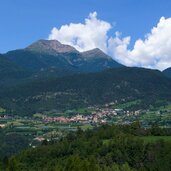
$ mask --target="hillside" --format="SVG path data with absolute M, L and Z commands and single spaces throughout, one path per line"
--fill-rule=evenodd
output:
M 25 114 L 32 114 L 37 112 L 41 112 L 54 109 L 61 111 L 61 110 L 70 109 L 93 105 L 98 105 L 112 102 L 117 101 L 127 101 L 137 99 L 142 99 L 142 107 L 146 108 L 148 106 L 160 100 L 170 100 L 171 96 L 171 90 L 170 92 L 171 83 L 170 79 L 166 78 L 160 71 L 138 68 L 128 68 L 124 68 L 112 69 L 97 73 L 92 73 L 82 74 L 70 76 L 59 78 L 45 78 L 32 80 L 28 80 L 25 82 L 16 86 L 0 91 L 0 102 L 4 108 L 15 111 L 16 113 L 24 115 Z
M 19 66 L 12 61 L 8 59 L 3 55 L 0 54 L 0 82 L 1 85 L 10 84 L 18 80 L 20 80 L 24 78 L 27 78 L 31 73 L 26 70 L 23 68 Z
M 171 78 L 171 68 L 167 68 L 167 69 L 162 72 L 168 77 Z
M 26 170 L 32 170 L 75 171 L 141 171 L 139 170 L 148 171 L 164 171 L 170 171 L 171 147 L 171 141 L 170 137 L 171 133 L 169 129 L 160 129 L 159 127 L 155 126 L 149 129 L 145 129 L 137 122 L 130 125 L 106 126 L 102 126 L 93 130 L 88 130 L 84 132 L 78 128 L 78 131 L 74 132 L 70 132 L 67 136 L 61 139 L 57 142 L 48 142 L 45 140 L 42 145 L 34 149 L 29 149 L 24 151 L 19 154 L 12 157 L 8 160 L 7 156 L 2 162 L 2 165 L 5 169 L 17 171 Z M 146 141 L 147 138 L 151 140 L 154 135 L 159 140 Z M 158 135 L 166 135 L 164 136 L 156 136 Z

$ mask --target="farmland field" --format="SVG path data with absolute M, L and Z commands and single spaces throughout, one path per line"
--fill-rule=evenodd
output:
M 169 142 L 171 142 L 171 136 L 145 136 L 140 138 L 142 139 L 147 143 L 151 143 L 162 140 Z

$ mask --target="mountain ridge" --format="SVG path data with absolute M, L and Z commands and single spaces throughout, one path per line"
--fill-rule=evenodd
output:
M 57 71 L 61 70 L 60 71 L 64 70 L 62 76 L 67 74 L 70 73 L 76 73 L 93 72 L 97 72 L 110 68 L 115 68 L 122 67 L 124 66 L 120 64 L 115 61 L 110 57 L 100 50 L 99 49 L 95 49 L 85 52 L 79 52 L 74 48 L 68 45 L 64 45 L 59 42 L 60 41 L 52 40 L 40 40 L 23 49 L 16 50 L 7 52 L 4 56 L 15 63 L 17 65 L 30 71 L 35 73 L 35 75 L 40 75 L 42 70 L 53 71 L 51 70 Z M 61 71 L 60 73 L 56 72 L 57 76 L 61 76 Z M 68 71 L 70 72 L 66 72 L 66 70 Z M 51 72 L 49 72 L 50 76 Z
M 38 50 L 22 49 L 9 52 L 3 55 L 1 64 L 5 67 L 2 73 L 0 69 L 2 76 L 4 71 L 7 73 L 4 78 L 8 81 L 2 81 L 8 83 L 0 91 L 0 102 L 1 106 L 10 111 L 14 111 L 20 114 L 24 113 L 30 115 L 37 112 L 41 112 L 53 109 L 61 110 L 67 108 L 67 109 L 87 106 L 88 105 L 104 104 L 116 100 L 144 99 L 143 103 L 146 105 L 152 103 L 157 100 L 162 98 L 168 100 L 171 96 L 170 92 L 171 82 L 163 73 L 157 70 L 153 70 L 133 67 L 126 67 L 118 63 L 99 49 L 97 48 L 89 51 L 83 52 L 74 51 L 70 52 L 65 52 L 63 51 L 60 53 L 56 51 L 52 53 L 46 53 L 50 47 L 50 52 L 54 45 L 51 46 L 51 41 L 44 41 L 50 43 L 50 46 L 45 48 L 45 52 L 39 50 L 42 45 L 38 47 Z M 56 45 L 61 45 L 57 40 L 54 48 L 58 49 Z M 7 72 L 14 67 L 11 75 Z M 14 78 L 12 84 L 11 78 Z M 17 71 L 16 76 L 15 75 L 15 70 Z
M 168 68 L 163 71 L 163 72 L 165 76 L 171 78 L 171 67 Z
M 81 53 L 85 58 L 87 58 L 85 57 L 90 58 L 96 56 L 96 57 L 99 56 L 102 58 L 110 58 L 111 60 L 111 57 L 106 54 L 101 50 L 99 48 L 95 48 L 90 50 L 82 52 Z
M 76 52 L 74 53 L 78 52 L 75 48 L 69 45 L 67 45 L 63 44 L 56 40 L 47 40 L 41 39 L 33 43 L 24 49 L 33 51 L 38 52 L 43 52 L 52 54 L 57 53 L 65 53 Z

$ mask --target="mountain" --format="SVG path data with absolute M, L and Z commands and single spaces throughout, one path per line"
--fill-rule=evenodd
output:
M 168 77 L 171 78 L 171 67 L 166 69 L 162 72 Z
M 0 85 L 11 84 L 11 83 L 16 81 L 17 80 L 18 80 L 28 77 L 30 74 L 31 73 L 27 71 L 21 67 L 16 64 L 12 61 L 7 58 L 3 55 L 0 54 L 0 79 L 1 77 L 0 81 Z
M 8 52 L 5 56 L 12 61 L 17 64 L 17 65 L 34 72 L 35 73 L 41 72 L 43 70 L 53 68 L 73 70 L 77 68 L 71 65 L 70 65 L 63 54 L 56 54 L 55 56 L 50 54 L 37 52 L 31 50 L 31 51 L 24 49 L 20 50 L 17 50 Z M 71 52 L 70 55 L 72 56 Z
M 140 99 L 143 101 L 140 107 L 144 108 L 157 102 L 161 100 L 171 100 L 171 90 L 170 92 L 171 83 L 170 79 L 164 76 L 160 71 L 147 69 L 137 68 L 132 68 L 122 67 L 124 68 L 111 69 L 96 73 L 79 74 L 75 75 L 58 78 L 45 78 L 34 80 L 27 81 L 17 86 L 6 89 L 5 90 L 1 89 L 0 92 L 0 105 L 10 111 L 14 111 L 18 114 L 25 115 L 32 115 L 33 113 L 46 111 L 55 109 L 56 110 L 62 111 L 67 109 L 71 109 L 89 106 L 92 105 L 99 105 L 116 101 L 120 101 L 124 100 L 126 101 Z
M 60 76 L 71 74 L 87 72 L 96 72 L 104 70 L 104 69 L 113 68 L 123 67 L 123 66 L 115 61 L 110 57 L 103 53 L 101 50 L 97 49 L 92 50 L 87 52 L 82 52 L 84 53 L 79 52 L 74 48 L 68 45 L 64 45 L 59 42 L 55 40 L 40 40 L 23 49 L 11 51 L 5 54 L 4 54 L 8 59 L 12 61 L 17 65 L 31 71 L 32 72 L 34 72 L 34 76 L 41 75 L 45 72 L 41 72 L 46 70 L 46 75 L 51 75 L 53 72 L 53 75 Z
M 27 47 L 26 50 L 33 51 L 41 53 L 45 53 L 55 55 L 57 53 L 70 53 L 75 52 L 75 53 L 79 52 L 73 47 L 68 45 L 61 44 L 59 41 L 55 40 L 40 40 L 36 42 Z
M 87 60 L 95 59 L 99 58 L 103 59 L 107 59 L 110 60 L 112 58 L 110 57 L 103 52 L 98 48 L 96 48 L 91 50 L 83 52 L 82 53 L 83 57 Z
M 8 59 L 4 57 L 4 56 L 0 54 L 0 73 L 6 72 L 8 68 L 8 72 L 13 72 L 18 71 L 18 69 L 17 65 Z
M 42 112 L 55 109 L 61 111 L 67 109 L 71 109 L 95 105 L 99 105 L 116 101 L 142 99 L 142 105 L 144 108 L 154 103 L 159 100 L 170 100 L 171 96 L 170 90 L 171 84 L 171 80 L 165 76 L 161 71 L 138 68 L 133 68 L 125 67 L 115 61 L 99 49 L 98 48 L 84 52 L 79 52 L 74 48 L 68 45 L 64 45 L 55 40 L 40 40 L 25 48 L 13 51 L 12 51 L 0 56 L 0 74 L 1 78 L 0 83 L 5 83 L 5 86 L 0 89 L 0 106 L 5 108 L 10 112 L 11 112 L 23 115 L 31 115 L 37 112 Z
M 85 62 L 82 66 L 82 69 L 83 67 L 85 71 L 89 71 L 89 68 L 91 68 L 91 71 L 99 71 L 110 68 L 117 68 L 122 67 L 122 65 L 113 60 L 110 56 L 106 55 L 104 52 L 97 48 L 95 49 L 84 52 L 81 53 L 82 56 Z

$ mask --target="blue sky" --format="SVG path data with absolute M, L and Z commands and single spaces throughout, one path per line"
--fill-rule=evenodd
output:
M 131 41 L 128 46 L 132 48 L 136 40 L 140 38 L 144 39 L 145 34 L 150 32 L 153 27 L 156 26 L 162 16 L 166 18 L 171 18 L 171 0 L 61 0 L 63 1 L 57 0 L 1 0 L 0 7 L 0 54 L 11 50 L 25 47 L 31 43 L 39 39 L 47 39 L 53 27 L 60 28 L 62 25 L 72 23 L 84 23 L 85 18 L 87 18 L 90 13 L 96 11 L 99 19 L 105 21 L 109 23 L 113 26 L 108 32 L 108 36 L 113 36 L 116 31 L 122 32 L 122 37 L 131 36 Z
M 99 18 L 107 21 L 111 23 L 116 23 L 116 27 L 114 29 L 121 31 L 125 36 L 131 35 L 133 40 L 144 36 L 158 21 L 161 16 L 171 17 L 171 1 L 169 0 L 113 0 L 61 0 L 63 1 L 57 0 L 1 0 L 0 9 L 0 40 L 0 52 L 4 52 L 10 50 L 24 47 L 32 42 L 42 38 L 47 38 L 50 31 L 54 26 L 59 27 L 64 24 L 75 22 L 75 23 L 84 21 L 84 18 L 87 17 L 90 12 L 97 11 Z

